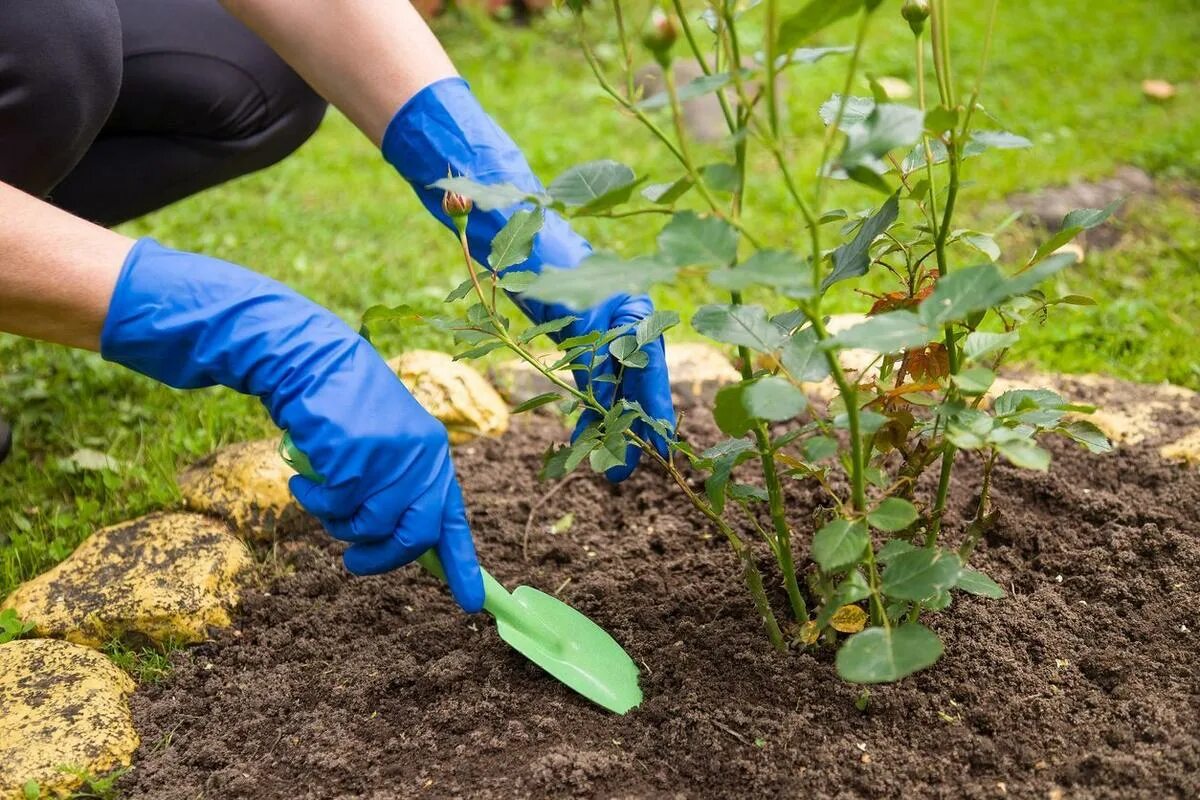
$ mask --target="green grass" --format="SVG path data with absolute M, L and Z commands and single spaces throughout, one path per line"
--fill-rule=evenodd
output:
M 1200 29 L 1200 12 L 1190 0 L 1166 0 L 1153 5 L 1071 1 L 1056 3 L 1002 2 L 991 78 L 982 100 L 1003 125 L 1034 140 L 1035 150 L 993 154 L 969 162 L 961 222 L 986 227 L 1004 216 L 1003 198 L 1011 192 L 1106 175 L 1120 164 L 1140 165 L 1167 179 L 1200 179 L 1200 88 L 1195 81 L 1195 31 Z M 85 354 L 0 336 L 0 411 L 16 425 L 17 450 L 0 471 L 0 595 L 64 557 L 91 530 L 178 502 L 173 476 L 180 467 L 223 443 L 270 434 L 271 425 L 256 401 L 221 389 L 176 392 Z M 434 313 L 462 270 L 451 238 L 423 212 L 410 190 L 342 116 L 331 113 L 318 135 L 295 156 L 269 170 L 202 194 L 122 228 L 131 235 L 153 235 L 169 245 L 224 257 L 282 279 L 353 321 L 368 305 L 407 303 Z M 1107 372 L 1142 381 L 1171 380 L 1200 389 L 1197 356 L 1200 243 L 1196 201 L 1169 195 L 1140 205 L 1121 221 L 1128 233 L 1117 250 L 1090 254 L 1086 264 L 1063 279 L 1063 289 L 1093 295 L 1099 306 L 1068 310 L 1022 345 L 1021 356 L 1048 369 Z M 562 20 L 552 20 L 528 32 L 455 23 L 441 28 L 445 43 L 485 104 L 522 145 L 536 169 L 547 178 L 575 163 L 604 156 L 623 160 L 660 182 L 677 176 L 636 123 L 619 116 L 594 86 Z M 789 75 L 790 117 L 798 175 L 815 171 L 818 136 L 815 108 L 835 89 L 842 64 L 832 58 Z M 882 10 L 864 64 L 866 71 L 913 80 L 909 40 L 893 3 Z M 777 187 L 750 199 L 745 220 L 769 242 L 780 247 L 800 240 L 799 222 Z M 626 224 L 592 220 L 579 226 L 597 245 L 632 255 L 650 246 L 659 219 Z M 957 3 L 954 46 L 964 86 L 976 67 L 986 4 Z M 1179 96 L 1163 106 L 1142 99 L 1140 80 L 1163 77 L 1179 85 Z M 439 335 L 418 329 L 383 339 L 383 349 L 447 345 Z M 659 302 L 686 313 L 704 298 L 688 283 L 658 293 Z M 848 185 L 831 193 L 830 203 L 858 211 L 879 200 Z M 103 451 L 116 460 L 116 469 L 91 469 L 70 457 L 82 448 Z M 1017 230 L 1000 241 L 1013 261 L 1028 251 L 1028 234 Z M 862 309 L 862 300 L 847 290 L 834 299 L 838 310 Z M 825 45 L 848 42 L 850 29 L 843 25 L 824 37 Z M 756 176 L 772 175 L 761 154 L 751 164 Z

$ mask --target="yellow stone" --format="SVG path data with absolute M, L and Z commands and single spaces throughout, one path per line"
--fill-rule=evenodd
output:
M 132 724 L 127 698 L 135 690 L 132 679 L 101 654 L 80 645 L 49 639 L 29 639 L 0 644 L 0 800 L 22 800 L 24 784 L 36 782 L 43 796 L 50 794 L 65 796 L 83 782 L 79 777 L 61 768 L 67 766 L 95 776 L 129 765 L 140 740 Z
M 116 637 L 134 643 L 191 643 L 205 640 L 209 628 L 230 625 L 230 612 L 239 599 L 239 577 L 252 567 L 253 560 L 245 545 L 221 522 L 199 514 L 154 514 L 95 532 L 64 561 L 14 590 L 0 606 L 0 610 L 13 607 L 21 618 L 34 624 L 34 635 L 64 639 L 95 648 Z
M 303 525 L 306 515 L 288 490 L 288 481 L 296 472 L 284 462 L 279 453 L 278 438 L 234 444 L 218 450 L 182 472 L 178 480 L 184 502 L 188 508 L 222 517 L 231 523 L 244 538 L 269 541 L 278 533 L 285 533 Z
M 509 411 L 504 401 L 488 381 L 478 372 L 464 363 L 454 361 L 450 355 L 436 351 L 416 350 L 404 354 L 388 362 L 420 404 L 447 427 L 451 444 L 461 444 L 481 436 L 499 436 L 508 429 Z
M 1197 428 L 1187 435 L 1176 441 L 1160 448 L 1160 455 L 1167 460 L 1183 462 L 1192 466 L 1200 466 L 1200 428 Z

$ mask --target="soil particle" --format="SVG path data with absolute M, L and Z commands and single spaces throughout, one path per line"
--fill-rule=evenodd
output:
M 339 546 L 314 529 L 299 539 L 274 584 L 245 598 L 235 629 L 177 656 L 171 680 L 139 689 L 132 704 L 143 744 L 122 787 L 127 798 L 573 797 L 1070 798 L 1155 798 L 1200 796 L 1200 587 L 1195 576 L 1200 568 L 1200 472 L 1161 461 L 1149 445 L 1130 446 L 1104 457 L 1058 443 L 1049 475 L 998 467 L 994 489 L 999 518 L 973 559 L 1011 593 L 1001 602 L 956 595 L 950 608 L 927 618 L 947 644 L 939 664 L 894 686 L 872 687 L 864 713 L 854 706 L 863 690 L 837 680 L 829 652 L 777 654 L 769 648 L 730 552 L 659 473 L 647 468 L 617 488 L 588 475 L 538 504 L 551 487 L 535 480 L 543 449 L 565 434 L 555 422 L 534 415 L 501 439 L 476 441 L 457 458 L 483 562 L 510 589 L 521 582 L 554 592 L 610 631 L 642 667 L 643 705 L 625 717 L 608 714 L 555 683 L 500 642 L 487 618 L 460 614 L 442 588 L 415 568 L 372 578 L 353 578 L 340 566 Z M 972 508 L 979 475 L 969 459 L 957 475 L 946 530 L 956 541 Z M 694 408 L 685 416 L 688 437 L 709 444 L 720 435 Z M 788 491 L 798 531 L 812 510 L 813 496 L 798 483 Z M 555 535 L 550 526 L 570 510 L 575 524 Z M 521 548 L 531 507 L 535 508 L 526 562 Z

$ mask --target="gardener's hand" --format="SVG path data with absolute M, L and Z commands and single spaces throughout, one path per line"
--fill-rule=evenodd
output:
M 423 88 L 400 109 L 387 127 L 382 144 L 383 155 L 411 183 L 427 209 L 453 230 L 457 229 L 442 207 L 442 191 L 429 187 L 449 172 L 487 184 L 507 183 L 534 194 L 544 190 L 515 143 L 483 111 L 462 78 L 447 78 Z M 662 339 L 645 346 L 650 363 L 642 370 L 625 368 L 620 386 L 600 380 L 591 384 L 596 397 L 607 405 L 621 399 L 638 402 L 648 415 L 673 431 L 675 423 Z M 646 296 L 617 295 L 593 308 L 577 311 L 520 297 L 513 298 L 531 320 L 538 323 L 568 315 L 580 317 L 577 322 L 555 336 L 558 340 L 590 331 L 602 331 L 647 317 L 654 309 Z M 592 252 L 590 246 L 558 215 L 547 211 L 544 223 L 528 260 L 512 269 L 540 271 L 543 265 L 572 268 Z M 487 211 L 476 208 L 469 215 L 466 230 L 472 256 L 486 265 L 493 238 L 501 230 L 517 207 Z M 605 349 L 589 372 L 575 372 L 584 382 L 613 372 L 614 366 Z M 666 455 L 667 449 L 665 438 L 640 419 L 632 429 Z M 606 473 L 612 481 L 624 480 L 636 466 L 641 450 L 629 447 L 626 466 L 613 468 Z M 584 414 L 575 435 L 596 417 L 590 412 Z
M 435 546 L 455 598 L 469 613 L 481 609 L 484 589 L 444 426 L 421 408 L 375 350 L 333 314 L 273 280 L 217 259 L 170 250 L 144 238 L 131 250 L 115 287 L 101 336 L 102 356 L 178 388 L 192 388 L 220 384 L 260 397 L 277 424 L 289 432 L 297 448 L 309 458 L 322 483 L 296 475 L 290 485 L 300 504 L 320 519 L 332 535 L 351 544 L 343 558 L 348 569 L 355 574 L 373 574 L 396 568 Z

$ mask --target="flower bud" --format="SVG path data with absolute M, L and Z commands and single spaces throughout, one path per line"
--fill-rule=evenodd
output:
M 446 191 L 443 196 L 442 201 L 442 210 L 453 220 L 458 221 L 464 219 L 469 214 L 473 207 L 473 203 L 471 199 L 459 193 L 450 191 Z
M 916 36 L 921 35 L 930 12 L 930 8 L 928 0 L 905 0 L 901 10 L 901 15 L 909 24 L 910 28 Z
M 659 8 L 655 8 L 648 17 L 641 34 L 642 42 L 653 54 L 659 64 L 665 66 L 670 60 L 669 54 L 678 36 L 678 26 L 672 17 Z

